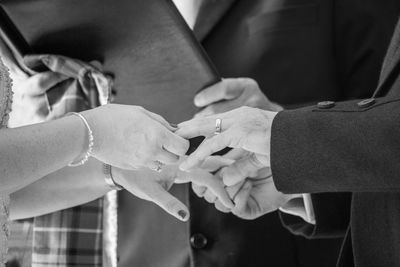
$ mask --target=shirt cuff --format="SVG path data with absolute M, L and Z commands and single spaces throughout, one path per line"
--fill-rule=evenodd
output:
M 316 224 L 314 211 L 312 203 L 311 195 L 309 194 L 294 194 L 290 200 L 282 207 L 279 210 L 285 213 L 300 217 L 305 221 L 308 223 L 312 224 Z

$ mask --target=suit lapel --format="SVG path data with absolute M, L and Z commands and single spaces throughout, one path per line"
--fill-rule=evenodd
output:
M 379 84 L 377 90 L 375 91 L 374 96 L 375 96 L 380 93 L 383 88 L 385 85 L 390 79 L 390 77 L 393 72 L 396 68 L 397 65 L 400 64 L 400 19 L 396 27 L 388 50 L 383 63 L 379 81 Z
M 236 0 L 203 0 L 203 4 L 201 5 L 199 13 L 196 22 L 194 26 L 194 32 L 198 40 L 202 41 L 220 20 L 225 14 Z

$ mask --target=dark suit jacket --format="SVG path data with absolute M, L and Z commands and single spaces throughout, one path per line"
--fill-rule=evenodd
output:
M 314 106 L 294 111 L 286 111 L 279 114 L 274 121 L 272 129 L 271 154 L 273 175 L 278 189 L 285 193 L 308 192 L 352 192 L 350 222 L 347 226 L 347 233 L 338 266 L 400 266 L 400 163 L 400 130 L 398 126 L 400 121 L 400 23 L 399 23 L 382 68 L 379 84 L 371 100 L 361 102 L 357 100 L 336 103 L 334 107 L 323 109 Z M 346 214 L 336 213 L 316 201 L 316 211 L 319 217 L 316 227 L 322 227 L 323 231 L 314 231 L 311 225 L 300 226 L 299 222 L 285 221 L 291 226 L 295 226 L 295 231 L 310 234 L 327 234 L 331 228 L 335 231 L 340 228 L 337 224 L 332 226 L 327 218 L 336 217 L 336 223 L 340 218 L 347 219 Z
M 247 76 L 256 79 L 268 97 L 287 107 L 294 107 L 328 98 L 336 100 L 366 96 L 371 94 L 377 83 L 380 64 L 390 39 L 400 5 L 398 0 L 388 0 L 386 6 L 375 0 L 358 1 L 354 0 L 329 1 L 299 0 L 223 0 L 212 2 L 201 10 L 199 22 L 195 29 L 203 45 L 223 77 Z M 333 266 L 338 253 L 340 240 L 323 240 L 309 241 L 292 235 L 282 227 L 277 213 L 270 214 L 253 221 L 245 221 L 228 214 L 221 213 L 203 200 L 196 197 L 186 185 L 173 187 L 173 193 L 190 205 L 191 221 L 186 224 L 177 221 L 152 204 L 141 201 L 126 193 L 121 193 L 119 205 L 119 266 L 181 267 L 186 266 L 206 267 L 233 266 L 253 267 L 262 266 Z M 216 5 L 223 2 L 222 10 Z

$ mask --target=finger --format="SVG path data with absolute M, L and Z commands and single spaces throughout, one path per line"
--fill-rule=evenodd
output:
M 236 149 L 231 149 L 229 152 L 222 156 L 225 157 L 223 158 L 229 159 L 234 161 L 242 158 L 247 156 L 251 154 L 251 152 L 249 152 L 243 149 L 239 148 L 234 148 Z
M 221 171 L 221 175 L 224 183 L 227 186 L 231 186 L 236 184 L 244 180 L 248 177 L 253 177 L 257 176 L 259 170 L 266 167 L 260 163 L 253 152 L 250 156 L 240 159 L 231 165 L 225 168 Z
M 68 79 L 69 79 L 69 77 L 59 73 L 55 73 L 51 71 L 47 71 L 42 73 L 36 74 L 31 77 L 27 80 L 28 85 L 30 85 L 26 87 L 30 90 L 26 93 L 32 96 L 35 96 L 42 95 L 55 86 L 60 83 Z
M 204 199 L 208 202 L 213 204 L 218 198 L 217 196 L 213 194 L 210 190 L 207 189 L 204 194 Z
M 204 107 L 216 102 L 223 100 L 228 100 L 236 98 L 240 96 L 244 89 L 241 79 L 224 79 L 224 80 L 209 87 L 203 90 L 196 95 L 194 99 L 194 102 L 197 107 Z
M 180 164 L 180 170 L 187 171 L 197 166 L 200 166 L 206 158 L 210 156 L 214 153 L 219 151 L 227 147 L 231 144 L 229 134 L 223 133 L 210 138 L 204 140 L 197 149 L 196 151 L 189 155 L 187 159 Z
M 206 107 L 200 111 L 195 115 L 195 118 L 200 117 L 204 117 L 216 114 L 224 113 L 240 107 L 245 103 L 239 99 L 230 100 L 226 100 L 221 102 L 211 104 Z
M 148 194 L 149 198 L 156 204 L 166 211 L 168 213 L 180 220 L 182 221 L 186 221 L 188 220 L 190 215 L 189 212 L 188 208 L 180 201 L 172 195 L 169 193 L 159 185 L 157 184 L 154 189 L 150 194 Z
M 208 191 L 218 198 L 226 207 L 233 208 L 233 203 L 226 190 L 223 184 L 221 179 L 217 176 L 213 175 L 201 175 L 200 171 L 195 170 L 195 171 L 188 173 L 191 177 L 192 184 L 195 184 L 206 187 Z M 204 191 L 203 196 L 205 196 L 205 192 Z
M 172 132 L 166 132 L 166 133 L 163 144 L 162 145 L 164 149 L 174 154 L 179 156 L 183 156 L 186 155 L 190 145 L 189 141 Z
M 250 178 L 270 178 L 272 177 L 272 173 L 271 168 L 267 167 L 267 168 L 260 169 L 257 174 L 256 176 L 252 177 L 250 175 Z
M 224 100 L 224 102 L 212 104 L 208 106 L 200 111 L 195 115 L 195 118 L 200 117 L 205 117 L 216 114 L 222 113 L 230 110 L 233 109 L 233 106 L 230 101 L 226 102 Z
M 252 186 L 251 182 L 248 181 L 247 180 L 241 189 L 237 194 L 234 200 L 235 206 L 232 211 L 232 213 L 238 216 L 241 216 L 241 214 L 245 213 L 247 205 L 250 195 L 252 187 Z
M 199 197 L 202 198 L 207 190 L 207 187 L 199 185 L 192 183 L 192 189 L 195 194 Z
M 227 192 L 230 198 L 231 199 L 233 200 L 244 185 L 246 181 L 243 181 L 239 183 L 232 186 L 226 187 L 225 188 L 225 189 Z
M 229 208 L 228 208 L 222 204 L 220 200 L 218 199 L 217 199 L 214 204 L 216 209 L 224 213 L 228 213 L 232 210 Z
M 155 120 L 161 124 L 169 130 L 171 131 L 175 131 L 177 129 L 175 128 L 161 116 L 152 112 L 149 111 L 145 109 L 143 109 L 144 113 L 148 115 L 148 116 L 154 120 Z
M 209 174 L 203 170 L 196 169 L 190 172 L 186 172 L 181 175 L 187 175 L 187 179 L 191 181 L 193 185 L 194 189 L 199 190 L 199 192 L 204 189 L 196 186 L 205 187 L 223 203 L 227 207 L 233 208 L 233 203 L 231 199 L 225 189 L 221 179 L 217 176 Z M 201 192 L 204 196 L 205 192 Z
M 172 164 L 173 164 L 179 161 L 179 156 L 176 155 L 170 152 L 163 149 L 161 149 L 155 158 L 155 160 L 157 160 L 162 163 L 167 165 Z
M 180 123 L 175 133 L 186 139 L 187 139 L 199 136 L 203 136 L 208 137 L 214 135 L 216 130 L 216 126 L 217 119 L 221 119 L 220 127 L 222 132 L 226 131 L 236 120 L 235 113 L 227 112 L 229 113 L 224 113 L 213 115 L 206 117 L 198 117 L 188 121 Z
M 201 169 L 211 172 L 213 172 L 217 171 L 223 167 L 225 167 L 234 163 L 234 160 L 229 159 L 221 156 L 209 156 L 211 157 L 207 157 L 201 166 Z
M 214 115 L 213 116 L 205 117 L 198 117 L 188 121 L 178 124 L 178 129 L 174 132 L 177 134 L 182 137 L 186 139 L 193 138 L 199 136 L 210 136 L 215 133 L 216 129 L 216 121 L 217 117 L 218 116 Z M 225 127 L 225 124 L 220 126 Z

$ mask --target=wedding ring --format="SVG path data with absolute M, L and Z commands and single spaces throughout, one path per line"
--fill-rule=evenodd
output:
M 222 119 L 216 119 L 215 127 L 215 131 L 214 134 L 217 135 L 221 133 L 222 129 Z
M 156 162 L 155 160 L 156 167 L 155 165 L 154 171 L 159 172 L 161 172 L 164 165 L 163 163 L 157 160 Z

